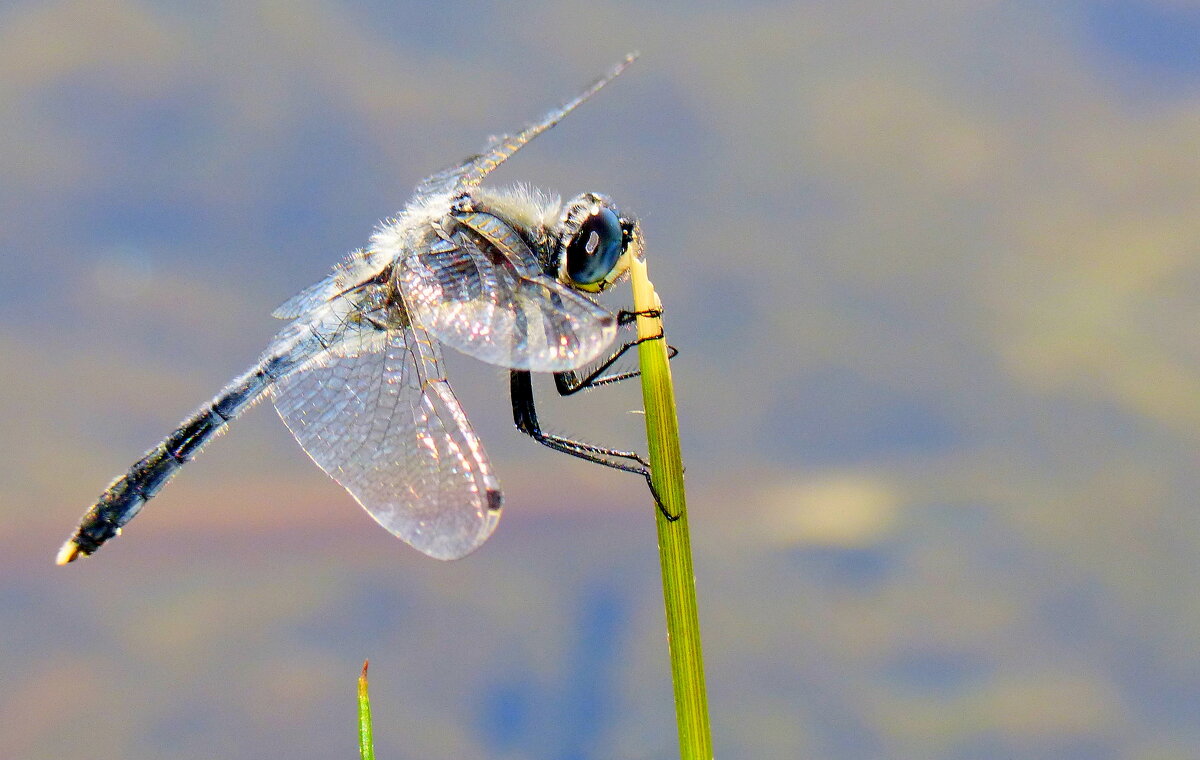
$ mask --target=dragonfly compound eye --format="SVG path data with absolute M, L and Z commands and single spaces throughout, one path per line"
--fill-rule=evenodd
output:
M 624 251 L 624 236 L 619 217 L 611 208 L 599 205 L 594 207 L 589 215 L 582 220 L 578 229 L 565 246 L 565 270 L 572 283 L 581 286 L 596 286 L 610 274 Z

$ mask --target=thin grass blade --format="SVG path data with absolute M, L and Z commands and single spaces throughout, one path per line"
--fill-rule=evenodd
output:
M 361 760 L 375 760 L 373 743 L 372 722 L 368 690 L 368 661 L 365 661 L 358 681 L 357 692 L 358 714 L 358 726 L 360 753 Z
M 655 508 L 669 647 L 681 756 L 682 760 L 712 760 L 712 750 L 686 504 L 676 407 L 666 339 L 646 340 L 638 346 L 645 412 L 649 456 L 653 485 L 671 519 Z M 661 304 L 647 275 L 645 262 L 636 260 L 631 265 L 634 307 L 636 311 L 661 310 Z M 638 317 L 639 338 L 663 335 L 662 318 Z

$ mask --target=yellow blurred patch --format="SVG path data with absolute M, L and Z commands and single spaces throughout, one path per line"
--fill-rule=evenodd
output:
M 844 547 L 860 547 L 875 543 L 894 526 L 900 502 L 896 488 L 879 477 L 868 473 L 838 473 L 781 483 L 764 488 L 760 495 L 761 503 L 767 506 L 770 517 L 766 522 L 774 540 L 787 544 L 811 544 Z

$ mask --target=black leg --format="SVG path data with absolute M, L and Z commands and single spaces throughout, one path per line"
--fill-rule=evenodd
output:
M 515 425 L 518 430 L 550 448 L 588 461 L 622 471 L 634 473 L 644 477 L 659 510 L 668 521 L 678 520 L 678 515 L 670 515 L 653 485 L 648 462 L 635 452 L 618 450 L 589 444 L 564 437 L 545 433 L 541 430 L 536 412 L 530 372 L 521 370 L 510 370 L 510 391 Z
M 568 396 L 580 391 L 626 380 L 640 375 L 640 371 L 634 370 L 607 375 L 603 374 L 622 356 L 634 347 L 648 340 L 657 340 L 663 337 L 661 331 L 658 335 L 635 339 L 624 343 L 621 347 L 598 364 L 584 376 L 575 370 L 555 373 L 556 389 L 561 396 Z M 625 325 L 634 322 L 638 316 L 661 317 L 661 311 L 655 310 L 636 312 L 621 310 L 618 314 L 618 325 Z M 668 345 L 668 360 L 678 355 L 678 348 Z

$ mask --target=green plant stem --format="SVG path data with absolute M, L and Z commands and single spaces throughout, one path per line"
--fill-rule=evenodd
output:
M 712 748 L 704 676 L 699 625 L 686 506 L 676 407 L 666 343 L 665 339 L 644 341 L 638 346 L 652 481 L 667 513 L 676 519 L 668 519 L 659 508 L 655 508 L 669 647 L 681 756 L 682 760 L 711 760 Z M 645 262 L 634 261 L 632 267 L 634 309 L 638 312 L 662 308 L 647 276 Z M 638 317 L 639 338 L 662 334 L 662 318 Z
M 368 662 L 364 661 L 363 669 L 359 678 L 357 691 L 358 697 L 358 729 L 361 760 L 374 760 L 375 756 L 373 744 L 372 723 L 368 691 L 368 680 L 367 676 Z

